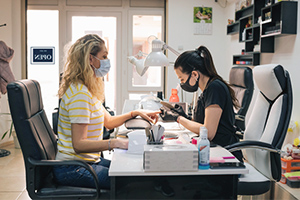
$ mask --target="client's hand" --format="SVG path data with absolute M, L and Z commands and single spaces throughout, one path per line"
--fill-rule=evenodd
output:
M 128 143 L 129 143 L 128 139 L 112 139 L 111 142 L 111 146 L 112 150 L 113 148 L 128 149 Z
M 173 111 L 177 113 L 181 116 L 185 117 L 187 119 L 191 120 L 191 117 L 186 114 L 183 109 L 183 107 L 178 104 L 176 104 L 175 103 L 174 108 L 170 109 Z
M 161 111 L 160 116 L 164 121 L 169 122 L 175 122 L 173 121 L 177 122 L 177 118 L 179 117 L 179 114 L 171 110 L 168 110 L 163 107 L 160 108 Z
M 159 113 L 161 113 L 161 111 L 152 111 L 140 109 L 141 110 L 135 110 L 134 112 L 138 115 L 145 119 L 154 124 L 156 124 L 156 121 L 157 123 L 159 117 L 158 116 Z

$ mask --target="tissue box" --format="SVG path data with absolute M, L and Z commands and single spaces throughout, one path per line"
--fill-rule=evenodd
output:
M 198 171 L 198 150 L 195 145 L 187 144 L 178 144 L 174 145 L 144 145 L 144 151 L 143 166 L 145 171 L 169 171 L 167 172 L 174 171 Z

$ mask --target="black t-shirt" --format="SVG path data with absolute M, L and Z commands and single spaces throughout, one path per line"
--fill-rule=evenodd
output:
M 194 121 L 199 123 L 204 124 L 205 114 L 205 108 L 211 105 L 219 105 L 222 110 L 222 112 L 216 134 L 212 141 L 217 144 L 224 147 L 224 146 L 232 144 L 238 142 L 239 140 L 235 134 L 234 121 L 235 123 L 235 115 L 234 113 L 232 99 L 227 85 L 218 79 L 212 80 L 210 79 L 207 84 L 206 88 L 199 97 L 194 112 Z M 242 159 L 242 154 L 237 152 L 233 154 L 240 160 Z

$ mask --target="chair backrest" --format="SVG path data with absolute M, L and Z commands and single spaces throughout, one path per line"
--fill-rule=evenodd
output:
M 50 169 L 49 167 L 43 167 L 39 176 L 35 176 L 36 181 L 34 182 L 38 185 L 32 186 L 29 176 L 32 176 L 32 172 L 31 167 L 28 161 L 28 158 L 33 158 L 37 160 L 49 160 L 55 159 L 57 148 L 56 137 L 49 123 L 44 110 L 39 83 L 33 80 L 19 80 L 21 81 L 10 82 L 7 86 L 9 106 L 16 133 L 18 138 L 23 155 L 26 169 L 26 179 L 28 192 L 34 194 L 34 190 L 41 187 L 41 185 L 49 173 Z
M 253 74 L 255 82 L 259 90 L 259 94 L 256 97 L 251 115 L 244 134 L 244 140 L 254 140 L 264 142 L 270 144 L 275 148 L 280 149 L 284 140 L 288 127 L 292 110 L 292 88 L 289 73 L 281 65 L 273 64 L 257 66 L 253 69 Z M 266 176 L 273 180 L 280 180 L 281 176 L 281 168 L 280 155 L 276 153 L 271 153 L 265 150 L 255 149 L 246 149 L 246 155 L 249 163 Z
M 241 107 L 237 109 L 234 110 L 237 114 L 245 116 L 252 98 L 254 86 L 253 81 L 252 69 L 248 67 L 244 67 L 236 66 L 231 68 L 229 78 L 229 82 L 234 91 L 239 102 Z
M 234 109 L 235 113 L 240 116 L 244 118 L 247 112 L 253 95 L 253 91 L 254 87 L 253 80 L 252 69 L 248 67 L 236 66 L 231 68 L 229 77 L 229 81 L 230 85 L 234 91 L 237 99 L 240 105 L 239 109 L 234 107 Z M 245 129 L 245 125 L 244 120 L 241 122 L 237 120 L 236 122 L 236 126 L 242 130 L 244 130 Z

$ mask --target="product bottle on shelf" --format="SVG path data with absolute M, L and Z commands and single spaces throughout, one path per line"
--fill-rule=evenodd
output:
M 245 41 L 246 39 L 246 29 L 244 29 L 242 33 L 242 41 Z
M 177 94 L 177 89 L 172 89 L 171 91 L 171 95 L 169 99 L 169 102 L 179 102 L 179 98 Z
M 199 169 L 209 169 L 210 153 L 210 143 L 208 139 L 207 138 L 207 131 L 206 127 L 202 126 L 200 128 L 200 136 L 198 142 L 199 160 Z

